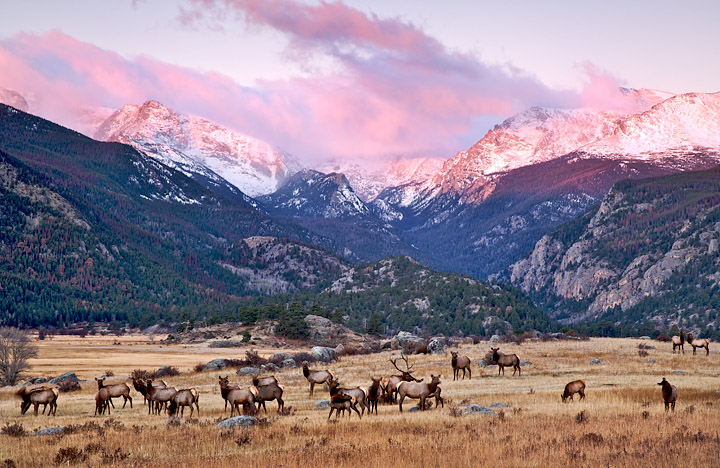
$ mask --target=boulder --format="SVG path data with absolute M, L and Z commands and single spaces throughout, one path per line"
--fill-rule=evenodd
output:
M 672 373 L 678 375 L 685 375 L 686 373 L 685 371 L 679 370 L 673 370 Z
M 26 386 L 40 384 L 48 382 L 47 378 L 43 377 L 37 377 L 32 379 L 31 379 L 21 384 L 21 386 Z
M 328 409 L 330 406 L 330 402 L 327 400 L 323 400 L 315 403 L 315 409 L 320 410 L 324 409 Z
M 489 341 L 493 343 L 496 343 L 500 341 L 500 336 L 496 334 L 492 335 Z
M 381 349 L 383 350 L 392 349 L 392 341 L 386 341 L 381 344 Z
M 332 360 L 336 359 L 337 355 L 334 349 L 332 348 L 320 346 L 316 346 L 311 349 L 311 354 L 317 361 L 328 362 L 332 361 Z
M 518 364 L 522 367 L 522 366 L 533 365 L 533 363 L 529 361 L 522 361 Z
M 253 367 L 243 367 L 239 369 L 238 369 L 236 373 L 240 376 L 252 376 L 257 375 L 261 373 L 261 369 Z
M 274 362 L 282 362 L 289 359 L 292 359 L 292 355 L 288 353 L 277 352 L 279 353 L 275 353 L 270 356 L 269 361 Z
M 202 366 L 202 371 L 211 371 L 222 370 L 227 367 L 227 360 L 222 358 L 218 358 L 213 360 Z
M 588 364 L 593 365 L 597 365 L 602 364 L 602 361 L 599 359 L 594 359 L 588 362 L 590 363 Z
M 490 408 L 511 408 L 511 405 L 499 402 L 495 402 L 490 405 Z
M 654 359 L 650 358 L 645 362 L 651 363 L 655 363 L 656 361 Z
M 250 416 L 236 416 L 224 420 L 217 424 L 217 429 L 231 429 L 239 427 L 244 428 L 251 427 L 257 424 L 258 420 L 254 417 Z
M 465 411 L 469 414 L 484 415 L 493 415 L 497 413 L 494 410 L 478 404 L 472 404 L 465 407 Z
M 79 380 L 74 372 L 67 372 L 55 378 L 50 380 L 49 383 L 54 385 L 58 385 L 62 383 L 67 381 L 71 381 L 79 383 L 81 381 Z
M 445 350 L 447 346 L 447 339 L 443 337 L 438 337 L 431 339 L 427 346 L 428 350 L 431 354 L 445 354 Z
M 310 341 L 311 341 L 321 344 L 328 345 L 338 340 L 343 333 L 343 327 L 334 323 L 329 319 L 319 316 L 310 314 L 303 318 L 308 327 Z
M 290 358 L 291 359 L 286 359 L 282 361 L 281 366 L 285 368 L 293 368 L 297 367 L 297 362 L 296 364 L 295 360 Z
M 407 411 L 410 412 L 416 412 L 420 410 L 421 409 L 417 406 L 415 406 L 411 408 Z
M 50 427 L 45 429 L 39 430 L 31 434 L 30 435 L 30 436 L 34 436 L 57 435 L 62 434 L 66 431 L 66 427 Z
M 273 363 L 269 363 L 261 365 L 261 369 L 267 371 L 274 372 L 278 372 L 281 370 L 280 367 Z

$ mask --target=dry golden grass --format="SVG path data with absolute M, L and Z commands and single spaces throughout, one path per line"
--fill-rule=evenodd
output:
M 153 369 L 167 363 L 184 371 L 216 357 L 242 357 L 245 350 L 159 347 L 139 341 L 116 345 L 73 339 L 44 343 L 31 373 L 56 375 L 69 369 L 88 379 L 80 392 L 60 395 L 56 418 L 19 416 L 18 402 L 6 395 L 0 402 L 0 426 L 18 422 L 28 430 L 54 426 L 97 424 L 66 436 L 25 437 L 15 438 L 0 434 L 0 467 L 6 458 L 21 466 L 51 466 L 60 451 L 74 448 L 87 457 L 80 465 L 134 466 L 361 467 L 420 466 L 457 467 L 480 466 L 506 467 L 603 466 L 720 466 L 720 355 L 671 355 L 671 344 L 643 342 L 657 347 L 646 357 L 638 356 L 638 339 L 596 339 L 586 342 L 555 342 L 500 346 L 503 352 L 516 354 L 533 364 L 523 367 L 523 377 L 497 377 L 497 367 L 482 369 L 476 364 L 488 349 L 487 344 L 464 346 L 461 351 L 473 360 L 473 379 L 453 382 L 449 356 L 413 356 L 416 375 L 428 378 L 431 373 L 442 373 L 445 409 L 400 414 L 396 406 L 380 406 L 378 415 L 327 420 L 327 410 L 315 410 L 314 403 L 329 397 L 321 388 L 312 398 L 299 368 L 277 374 L 285 388 L 286 407 L 292 406 L 291 415 L 277 416 L 275 402 L 269 402 L 266 423 L 248 430 L 220 431 L 215 426 L 224 414 L 216 378 L 231 372 L 187 373 L 166 380 L 177 388 L 195 386 L 200 392 L 201 417 L 170 426 L 166 416 L 148 416 L 140 395 L 133 391 L 135 408 L 117 409 L 108 417 L 93 418 L 95 383 L 91 378 L 111 369 L 119 376 L 136 368 Z M 376 355 L 346 357 L 330 367 L 345 385 L 369 385 L 371 376 L 392 374 L 388 352 Z M 473 403 L 489 406 L 495 401 L 513 406 L 494 416 L 456 416 L 458 404 Z M 665 416 L 658 383 L 663 376 L 680 389 L 676 413 Z M 587 398 L 584 402 L 560 403 L 560 395 L 566 382 L 580 378 L 585 379 Z M 414 400 L 405 402 L 406 411 L 415 404 Z M 588 364 L 595 358 L 602 360 L 600 365 Z M 248 383 L 248 377 L 230 379 Z M 682 369 L 683 375 L 671 373 Z

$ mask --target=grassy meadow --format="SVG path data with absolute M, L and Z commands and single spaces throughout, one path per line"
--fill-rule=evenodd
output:
M 497 367 L 480 368 L 477 364 L 489 348 L 488 343 L 462 346 L 461 351 L 472 359 L 473 380 L 453 381 L 449 355 L 412 356 L 415 376 L 429 378 L 430 374 L 441 374 L 445 407 L 422 412 L 407 412 L 418 400 L 406 400 L 402 415 L 396 406 L 380 405 L 378 415 L 327 420 L 328 410 L 315 410 L 315 402 L 328 399 L 328 392 L 319 386 L 312 398 L 300 369 L 286 369 L 276 375 L 285 388 L 284 400 L 290 415 L 276 415 L 277 403 L 268 401 L 268 414 L 260 413 L 261 424 L 247 430 L 221 431 L 214 426 L 223 418 L 223 403 L 217 383 L 219 375 L 231 375 L 231 381 L 247 384 L 250 378 L 234 376 L 234 371 L 195 373 L 192 367 L 219 357 L 243 357 L 245 349 L 212 349 L 201 346 L 164 346 L 148 343 L 146 337 L 57 337 L 39 343 L 39 357 L 32 362 L 31 375 L 55 376 L 73 370 L 84 382 L 81 391 L 59 395 L 57 417 L 19 415 L 19 404 L 9 388 L 0 390 L 0 427 L 19 422 L 27 431 L 56 426 L 74 425 L 77 431 L 62 436 L 18 437 L 0 434 L 0 466 L 53 466 L 57 463 L 84 466 L 148 466 L 159 467 L 208 466 L 280 467 L 441 467 L 668 466 L 720 466 L 720 355 L 711 343 L 711 355 L 671 354 L 672 344 L 634 339 L 595 339 L 579 342 L 533 342 L 501 345 L 501 352 L 518 354 L 524 365 L 522 377 L 497 376 Z M 118 377 L 136 369 L 154 370 L 165 363 L 180 368 L 182 375 L 164 379 L 177 388 L 196 387 L 200 392 L 201 415 L 169 425 L 167 416 L 149 416 L 141 395 L 132 390 L 134 408 L 123 408 L 118 398 L 111 416 L 93 417 L 95 377 L 111 369 Z M 374 355 L 345 357 L 329 367 L 345 386 L 369 385 L 370 377 L 394 374 L 390 351 Z M 676 413 L 665 415 L 658 383 L 664 377 L 679 388 Z M 563 404 L 559 397 L 567 381 L 585 379 L 587 400 Z M 458 405 L 471 403 L 487 406 L 504 402 L 495 415 L 466 415 Z M 639 343 L 655 346 L 646 356 L 638 356 Z

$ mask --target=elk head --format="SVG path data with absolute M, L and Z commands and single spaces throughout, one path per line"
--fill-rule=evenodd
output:
M 418 379 L 411 375 L 411 371 L 414 365 L 410 364 L 406 355 L 403 353 L 401 357 L 405 363 L 406 370 L 400 369 L 397 365 L 397 358 L 393 359 L 390 359 L 390 361 L 397 370 L 402 374 L 401 376 L 404 381 L 409 381 L 422 382 L 424 379 Z

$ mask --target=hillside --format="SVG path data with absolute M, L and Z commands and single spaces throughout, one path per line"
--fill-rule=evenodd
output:
M 638 324 L 648 320 L 666 330 L 673 324 L 717 337 L 717 311 L 720 305 L 720 167 L 709 170 L 638 180 L 628 180 L 617 183 L 600 205 L 583 216 L 558 228 L 538 241 L 531 255 L 512 266 L 511 283 L 530 293 L 558 319 L 568 323 L 605 320 L 621 324 Z

